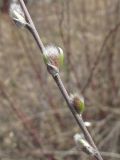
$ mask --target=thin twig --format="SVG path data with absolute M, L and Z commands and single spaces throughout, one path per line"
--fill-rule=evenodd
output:
M 88 141 L 97 152 L 97 157 L 94 157 L 98 160 L 103 160 L 95 144 L 94 143 L 94 142 L 87 129 L 85 126 L 84 122 L 82 118 L 82 116 L 78 115 L 75 110 L 70 100 L 70 98 L 64 86 L 60 77 L 59 73 L 55 74 L 52 72 L 51 71 L 52 67 L 51 69 L 51 65 L 49 69 L 49 65 L 47 65 L 48 72 L 51 74 L 56 83 L 62 94 L 68 105 L 68 106 L 72 113 L 80 128 L 83 132 L 87 141 Z M 25 5 L 23 0 L 19 0 L 20 3 L 22 7 L 28 22 L 30 24 L 30 28 L 29 28 L 35 39 L 42 53 L 43 54 L 44 54 L 45 48 L 43 44 L 41 39 L 40 38 L 38 33 L 31 18 L 29 13 Z
M 108 33 L 105 37 L 104 39 L 101 47 L 95 61 L 91 69 L 91 71 L 86 82 L 86 83 L 81 90 L 81 91 L 83 94 L 88 87 L 92 80 L 92 79 L 97 67 L 98 66 L 100 61 L 103 54 L 103 53 L 105 46 L 107 43 L 110 37 L 118 30 L 120 26 L 120 21 L 117 25 L 116 23 L 116 26 L 108 32 Z
M 10 95 L 6 92 L 4 84 L 0 81 L 0 93 L 8 102 L 11 108 L 19 119 L 20 119 L 21 122 L 29 134 L 31 135 L 33 143 L 38 146 L 41 147 L 41 138 L 38 136 L 36 128 L 34 128 L 33 124 L 30 118 L 23 112 L 21 112 L 23 111 L 19 109 L 21 108 L 17 106 L 15 100 L 13 100 L 15 101 L 11 100 Z
M 50 155 L 53 154 L 59 156 L 61 156 L 63 158 L 67 156 L 79 155 L 78 156 L 80 155 L 80 152 L 75 149 L 77 148 L 73 148 L 71 149 L 66 151 L 64 150 L 55 150 L 57 151 L 53 150 L 44 150 L 44 154 L 46 155 Z M 30 155 L 38 157 L 42 155 L 43 153 L 40 149 L 36 149 L 34 150 L 27 150 L 21 153 L 25 156 L 28 155 Z M 109 158 L 120 159 L 120 154 L 112 152 L 105 152 L 101 151 L 102 156 Z
M 45 48 L 43 44 L 37 31 L 33 22 L 29 13 L 23 0 L 19 0 L 20 4 L 22 7 L 28 22 L 29 22 L 30 26 L 30 29 L 37 43 L 39 48 L 41 51 L 41 53 L 44 53 Z
M 62 94 L 68 105 L 68 106 L 72 113 L 77 123 L 84 134 L 85 137 L 88 142 L 96 149 L 98 153 L 98 157 L 100 157 L 97 159 L 102 160 L 102 158 L 93 140 L 86 127 L 83 120 L 81 115 L 77 114 L 76 113 L 75 109 L 73 107 L 71 102 L 70 101 L 69 95 L 68 94 L 65 88 L 59 75 L 58 73 L 55 77 L 53 77 Z

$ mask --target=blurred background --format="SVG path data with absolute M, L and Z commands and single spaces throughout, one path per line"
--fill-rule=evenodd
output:
M 31 0 L 26 3 L 38 31 L 42 39 L 44 44 L 55 44 L 63 48 L 65 56 L 65 63 L 63 68 L 60 72 L 63 81 L 69 93 L 82 93 L 85 99 L 86 108 L 83 117 L 85 121 L 90 122 L 89 130 L 96 144 L 102 153 L 104 160 L 115 160 L 120 159 L 120 78 L 120 0 Z M 53 80 L 47 72 L 40 52 L 32 36 L 27 30 L 17 28 L 9 16 L 9 0 L 0 0 L 0 159 L 3 160 L 59 160 L 87 160 L 91 158 L 82 152 L 75 149 L 75 143 L 73 139 L 74 134 L 81 133 L 71 113 L 68 109 L 64 100 Z

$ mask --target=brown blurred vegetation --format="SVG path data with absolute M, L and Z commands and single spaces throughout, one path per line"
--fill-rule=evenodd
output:
M 86 108 L 85 112 L 83 115 L 85 121 L 89 121 L 93 124 L 89 129 L 100 151 L 103 151 L 103 156 L 104 160 L 113 160 L 120 159 L 120 89 L 119 85 L 120 77 L 120 11 L 120 0 L 39 0 L 35 0 L 28 8 L 39 32 L 44 44 L 56 44 L 60 46 L 64 49 L 65 57 L 65 65 L 61 73 L 62 78 L 69 93 L 82 92 L 85 98 Z M 76 159 L 86 160 L 90 158 L 83 153 L 75 151 L 70 152 L 75 146 L 73 139 L 73 135 L 79 131 L 76 123 L 67 107 L 62 97 L 52 79 L 47 72 L 40 53 L 32 37 L 28 31 L 24 29 L 22 30 L 18 29 L 12 22 L 8 14 L 0 13 L 0 160 L 17 160 L 21 159 L 31 160 L 35 159 L 62 160 L 78 160 Z

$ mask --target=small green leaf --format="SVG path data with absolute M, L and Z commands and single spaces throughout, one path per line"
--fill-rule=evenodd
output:
M 60 54 L 59 57 L 59 61 L 61 68 L 63 66 L 64 62 L 64 55 L 63 50 L 59 47 L 58 46 L 59 54 Z
M 83 97 L 76 94 L 72 95 L 71 94 L 71 98 L 73 106 L 77 113 L 79 114 L 83 113 L 85 106 L 84 102 L 84 98 Z

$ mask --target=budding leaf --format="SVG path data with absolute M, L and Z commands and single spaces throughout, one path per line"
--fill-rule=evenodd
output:
M 83 97 L 76 94 L 72 95 L 70 97 L 74 108 L 78 114 L 79 114 L 83 113 L 85 106 L 84 102 L 84 98 Z
M 62 67 L 64 63 L 64 57 L 63 50 L 59 47 L 58 46 L 59 54 L 59 62 Z

